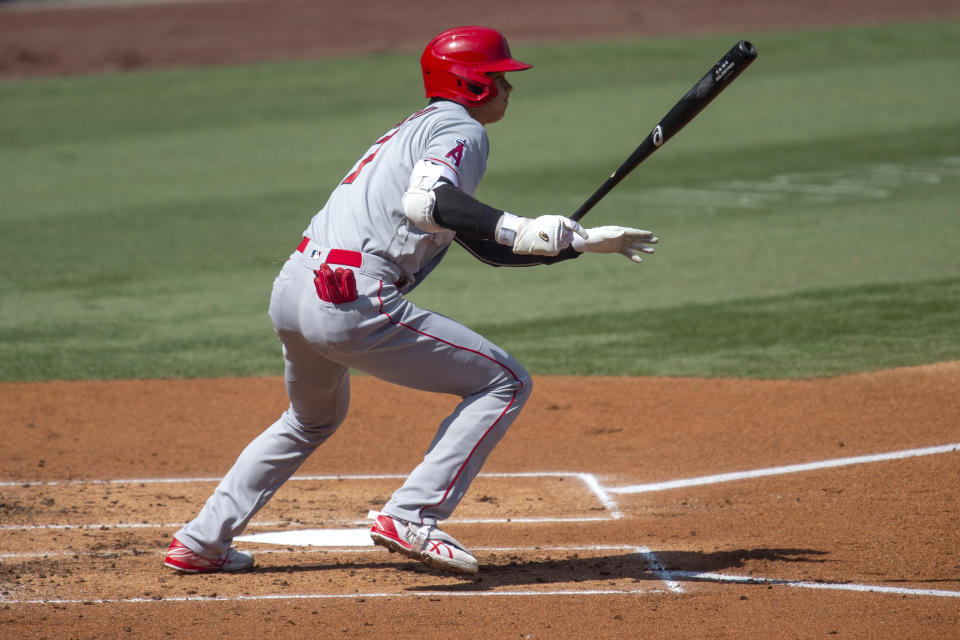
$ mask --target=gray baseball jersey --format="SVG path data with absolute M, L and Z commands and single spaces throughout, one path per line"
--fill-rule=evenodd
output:
M 445 165 L 456 177 L 458 188 L 473 195 L 486 169 L 489 144 L 485 128 L 469 116 L 464 107 L 453 102 L 438 101 L 408 117 L 376 141 L 332 193 L 326 205 L 313 219 L 305 234 L 330 246 L 360 251 L 381 257 L 397 265 L 404 274 L 404 293 L 421 281 L 443 256 L 454 237 L 453 231 L 431 234 L 416 228 L 405 216 L 400 206 L 402 194 L 407 190 L 414 164 L 422 158 Z
M 383 508 L 384 513 L 412 522 L 432 524 L 449 517 L 487 457 L 522 408 L 532 388 L 529 374 L 509 354 L 455 321 L 413 305 L 401 295 L 422 281 L 442 258 L 455 234 L 451 231 L 428 234 L 410 224 L 400 207 L 415 162 L 425 158 L 447 165 L 461 189 L 472 195 L 485 171 L 488 148 L 487 132 L 459 104 L 440 100 L 413 114 L 377 140 L 355 165 L 309 224 L 304 239 L 274 281 L 269 314 L 283 346 L 286 384 L 290 405 L 277 421 L 246 447 L 196 518 L 174 535 L 199 554 L 213 558 L 226 554 L 233 538 L 319 445 L 345 420 L 349 398 L 349 368 L 354 368 L 390 382 L 418 389 L 458 395 L 462 400 L 454 412 L 441 423 L 422 460 Z M 320 299 L 315 274 L 322 263 L 355 272 L 357 299 L 337 304 Z M 380 472 L 401 472 L 387 449 L 370 448 L 380 456 Z M 410 443 L 425 444 L 422 432 L 409 432 Z

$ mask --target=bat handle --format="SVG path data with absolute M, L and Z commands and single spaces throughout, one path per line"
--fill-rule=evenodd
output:
M 578 221 L 586 215 L 610 190 L 615 185 L 611 184 L 608 186 L 610 179 L 606 183 L 575 211 L 570 217 L 571 220 Z

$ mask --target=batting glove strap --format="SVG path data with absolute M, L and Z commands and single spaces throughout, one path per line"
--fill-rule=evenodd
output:
M 512 245 L 512 249 L 515 254 L 528 254 L 544 256 L 556 256 L 564 249 L 570 246 L 573 237 L 578 235 L 587 238 L 587 232 L 576 222 L 568 218 L 557 215 L 545 215 L 534 219 L 520 218 L 516 219 L 516 230 Z M 514 220 L 508 220 L 508 224 L 512 224 Z
M 495 235 L 496 242 L 500 244 L 513 247 L 517 232 L 522 220 L 530 220 L 505 212 L 504 212 L 497 224 Z

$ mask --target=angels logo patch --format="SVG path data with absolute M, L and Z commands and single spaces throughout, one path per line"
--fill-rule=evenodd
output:
M 459 168 L 462 160 L 467 140 L 459 139 L 456 142 L 456 146 L 446 153 L 444 157 L 447 158 L 452 159 L 457 168 Z

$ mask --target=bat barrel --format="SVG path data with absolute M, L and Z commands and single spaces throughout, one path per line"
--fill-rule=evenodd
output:
M 711 99 L 727 84 L 731 82 L 757 58 L 757 51 L 753 44 L 745 40 L 740 40 L 720 60 L 701 82 L 708 83 L 712 80 L 712 84 L 719 85 L 715 87 L 710 87 L 712 95 Z
M 756 49 L 750 41 L 740 40 L 673 106 L 653 130 L 621 165 L 570 217 L 574 220 L 579 220 L 589 211 L 627 175 L 675 134 L 683 128 L 727 86 L 758 57 Z

